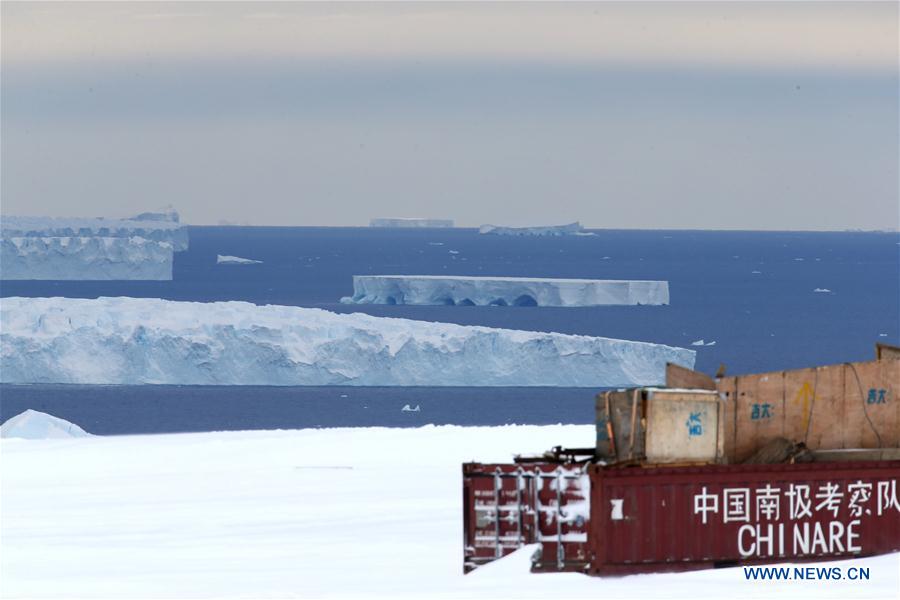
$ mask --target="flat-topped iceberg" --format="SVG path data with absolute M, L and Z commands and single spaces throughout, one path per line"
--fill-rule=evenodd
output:
M 432 276 L 378 276 L 353 276 L 354 293 L 352 297 L 341 298 L 343 303 L 372 304 L 452 305 L 546 306 L 565 307 L 611 305 L 665 305 L 669 303 L 668 281 L 558 279 L 506 277 Z
M 0 426 L 0 438 L 50 439 L 87 437 L 91 435 L 78 426 L 66 420 L 38 411 L 29 409 L 9 419 Z
M 259 306 L 243 302 L 198 303 L 136 298 L 11 298 L 0 299 L 0 381 L 10 383 L 317 385 L 400 386 L 555 386 L 588 387 L 663 384 L 667 361 L 693 368 L 694 351 L 657 344 L 596 337 L 500 329 L 369 316 L 361 313 L 340 314 L 318 309 L 281 306 Z
M 374 218 L 370 220 L 370 227 L 393 228 L 452 228 L 454 225 L 454 221 L 449 219 L 411 218 Z
M 491 225 L 482 225 L 479 229 L 480 234 L 520 236 L 555 236 L 578 235 L 593 235 L 586 232 L 579 222 L 570 223 L 570 224 L 551 226 L 511 227 Z
M 0 235 L 2 242 L 0 249 L 0 279 L 52 280 L 172 280 L 174 252 L 188 249 L 188 229 L 179 224 L 179 215 L 171 208 L 158 212 L 143 213 L 131 219 L 73 218 L 58 218 L 3 216 L 0 220 Z
M 7 280 L 171 280 L 173 269 L 173 249 L 171 243 L 154 241 L 136 237 L 5 237 L 0 240 L 0 278 Z
M 122 237 L 126 238 L 137 237 L 153 241 L 170 243 L 175 252 L 188 249 L 188 229 L 174 220 L 151 220 L 147 217 L 152 213 L 144 213 L 141 219 L 67 218 L 34 217 L 22 216 L 3 216 L 0 220 L 0 233 L 4 238 L 23 237 Z
M 217 264 L 238 265 L 261 264 L 263 261 L 228 255 L 217 255 Z

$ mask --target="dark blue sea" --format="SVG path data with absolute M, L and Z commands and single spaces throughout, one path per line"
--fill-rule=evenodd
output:
M 176 254 L 173 282 L 92 282 L 2 281 L 1 296 L 135 296 L 200 301 L 229 300 L 317 307 L 341 312 L 362 311 L 376 315 L 511 328 L 605 336 L 688 347 L 697 350 L 696 369 L 713 374 L 722 363 L 733 374 L 871 359 L 875 342 L 900 343 L 900 235 L 893 233 L 744 232 L 599 230 L 594 237 L 535 238 L 479 235 L 475 229 L 404 230 L 353 228 L 242 227 L 190 227 L 190 250 Z M 99 434 L 350 426 L 419 426 L 425 424 L 588 423 L 593 421 L 593 388 L 381 388 L 333 387 L 0 385 L 0 421 L 31 407 L 60 416 Z M 595 308 L 355 306 L 340 305 L 339 298 L 351 294 L 353 274 L 436 274 L 669 280 L 672 305 Z M 263 264 L 240 266 L 215 264 L 218 253 L 262 260 Z M 692 346 L 699 339 L 710 345 Z

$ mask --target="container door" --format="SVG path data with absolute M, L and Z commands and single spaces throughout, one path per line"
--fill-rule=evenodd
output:
M 589 484 L 587 476 L 581 466 L 539 463 L 535 464 L 468 464 L 464 465 L 464 570 L 468 572 L 481 565 L 502 557 L 527 544 L 539 543 L 543 546 L 533 562 L 536 570 L 582 570 L 588 562 L 587 532 L 589 513 Z

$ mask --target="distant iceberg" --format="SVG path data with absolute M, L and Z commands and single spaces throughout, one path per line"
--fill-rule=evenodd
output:
M 180 215 L 171 204 L 154 211 L 144 212 L 133 217 L 129 220 L 142 221 L 167 221 L 175 223 L 180 223 Z
M 319 309 L 281 306 L 259 306 L 244 302 L 193 303 L 144 298 L 9 298 L 0 300 L 0 382 L 11 383 L 298 385 L 413 386 L 546 386 L 595 387 L 663 384 L 667 361 L 693 368 L 695 351 L 658 344 L 596 337 L 500 329 L 369 316 L 362 313 L 340 314 Z
M 484 234 L 518 236 L 556 236 L 579 235 L 592 235 L 586 232 L 579 222 L 575 222 L 566 225 L 548 226 L 518 227 L 510 227 L 490 225 L 489 224 L 483 225 L 479 228 L 479 233 Z
M 0 426 L 0 438 L 49 439 L 72 438 L 87 437 L 91 435 L 78 426 L 66 420 L 38 411 L 29 409 L 9 419 Z
M 228 264 L 241 265 L 258 264 L 262 264 L 263 261 L 227 255 L 217 255 L 217 264 Z
M 565 307 L 611 305 L 667 305 L 669 301 L 668 281 L 594 280 L 503 277 L 447 276 L 367 276 L 353 276 L 354 296 L 341 298 L 341 303 L 371 304 L 446 305 L 469 306 L 542 306 Z
M 172 280 L 174 252 L 188 249 L 188 229 L 178 224 L 178 215 L 174 210 L 170 213 L 144 213 L 131 220 L 105 219 L 82 219 L 3 216 L 0 225 L 0 279 L 39 280 Z
M 374 218 L 370 220 L 370 227 L 385 228 L 452 228 L 454 225 L 454 221 L 449 219 L 411 218 Z

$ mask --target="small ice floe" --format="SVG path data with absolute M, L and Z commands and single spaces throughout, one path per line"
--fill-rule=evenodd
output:
M 433 246 L 442 246 L 445 244 L 442 242 L 428 242 L 428 245 Z
M 341 394 L 340 397 L 342 398 L 346 398 L 349 396 L 346 394 Z
M 420 412 L 420 407 L 418 404 L 414 407 L 412 407 L 408 404 L 405 404 L 401 410 L 403 412 Z
M 239 257 L 235 256 L 225 255 L 217 255 L 217 264 L 243 265 L 256 264 L 261 264 L 262 261 Z
M 455 250 L 448 250 L 448 253 L 454 255 L 460 254 L 459 253 L 459 251 Z
M 609 256 L 605 256 L 600 259 L 602 260 L 611 260 L 611 257 Z
M 888 334 L 884 333 L 879 333 L 879 337 L 888 337 Z
M 804 261 L 805 259 L 800 257 L 796 257 L 792 260 L 797 261 Z
M 762 272 L 758 270 L 755 270 L 751 271 L 751 274 L 761 274 Z
M 704 345 L 707 346 L 712 346 L 716 345 L 716 341 L 714 340 L 709 342 L 708 342 Z
M 816 288 L 812 291 L 815 293 L 831 293 L 831 290 L 827 288 Z
M 0 438 L 47 439 L 76 438 L 87 437 L 91 435 L 77 425 L 63 419 L 38 411 L 29 409 L 11 418 L 0 426 Z
M 699 339 L 692 342 L 691 343 L 692 346 L 703 346 L 705 345 L 705 341 L 703 339 Z

